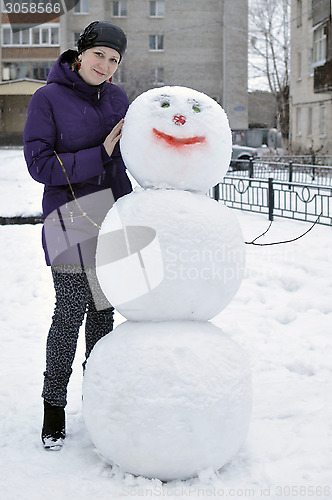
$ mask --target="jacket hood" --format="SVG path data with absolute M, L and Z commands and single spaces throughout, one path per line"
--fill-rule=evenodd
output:
M 106 91 L 105 87 L 109 82 L 105 82 L 98 86 L 93 86 L 88 84 L 74 71 L 71 68 L 72 63 L 77 59 L 78 52 L 70 49 L 61 54 L 61 55 L 53 65 L 47 79 L 47 84 L 55 83 L 67 86 L 69 87 L 81 95 L 81 97 L 90 100 L 94 98 L 98 98 L 103 91 Z

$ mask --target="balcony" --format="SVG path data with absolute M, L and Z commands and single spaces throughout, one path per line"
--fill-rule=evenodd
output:
M 324 65 L 314 68 L 314 93 L 332 92 L 332 60 L 328 60 Z

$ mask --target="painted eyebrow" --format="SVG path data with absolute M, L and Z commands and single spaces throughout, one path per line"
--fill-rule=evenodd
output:
M 158 101 L 165 99 L 171 99 L 171 96 L 169 95 L 163 94 L 159 96 L 157 96 L 155 100 Z

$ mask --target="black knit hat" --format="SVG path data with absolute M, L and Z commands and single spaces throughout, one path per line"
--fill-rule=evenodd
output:
M 97 46 L 104 46 L 109 47 L 117 51 L 120 56 L 120 62 L 125 52 L 127 45 L 127 39 L 125 33 L 117 26 L 111 23 L 102 21 L 95 21 L 86 27 L 83 33 L 81 34 L 77 43 L 78 51 L 80 53 L 90 48 Z

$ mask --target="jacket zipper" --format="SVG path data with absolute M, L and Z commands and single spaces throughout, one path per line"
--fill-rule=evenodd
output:
M 106 127 L 103 115 L 100 109 L 99 110 L 99 105 L 98 105 L 93 106 L 93 107 L 100 121 L 101 126 L 103 131 L 107 130 L 106 129 Z M 100 99 L 101 91 L 99 88 L 97 92 L 97 96 L 98 102 Z
M 105 124 L 103 116 L 101 112 L 98 107 L 99 106 L 95 106 L 94 108 L 98 116 L 101 123 L 103 129 L 105 129 Z M 103 178 L 105 174 L 102 174 L 98 176 L 98 185 L 101 185 L 102 179 Z M 97 99 L 99 102 L 100 98 L 101 92 L 100 88 L 98 88 L 97 95 Z

